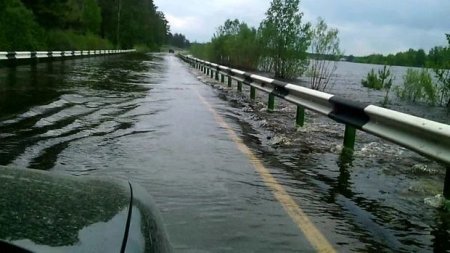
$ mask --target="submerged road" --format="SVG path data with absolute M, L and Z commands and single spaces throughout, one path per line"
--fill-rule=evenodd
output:
M 328 188 L 335 189 L 328 177 L 308 169 L 315 162 L 301 157 L 305 166 L 294 173 L 287 158 L 277 158 L 278 162 L 268 157 L 266 152 L 257 148 L 259 134 L 243 122 L 242 115 L 230 108 L 229 102 L 220 98 L 216 90 L 201 81 L 200 74 L 174 56 L 165 54 L 135 55 L 85 59 L 0 70 L 0 165 L 10 165 L 72 174 L 79 176 L 114 176 L 139 183 L 151 194 L 162 215 L 172 246 L 176 252 L 276 252 L 391 251 L 406 251 L 431 248 L 425 243 L 431 240 L 425 224 L 413 223 L 409 232 L 383 225 L 377 218 L 379 213 L 393 220 L 396 212 L 373 200 L 365 200 L 356 193 L 328 194 Z M 324 155 L 317 159 L 323 163 L 323 169 L 339 179 L 339 184 L 348 184 L 348 180 L 335 175 L 340 168 L 329 162 L 334 156 Z M 437 240 L 438 246 L 445 250 L 446 245 Z M 436 229 L 445 234 L 447 227 Z M 447 235 L 442 235 L 439 240 L 445 240 Z M 415 231 L 425 231 L 420 236 Z

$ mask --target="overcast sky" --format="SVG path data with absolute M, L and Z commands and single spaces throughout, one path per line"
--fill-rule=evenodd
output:
M 411 48 L 417 49 L 422 48 L 427 51 L 435 45 L 446 45 L 445 33 L 450 33 L 450 0 L 302 0 L 299 7 L 305 14 L 304 21 L 315 22 L 319 16 L 325 19 L 328 24 L 339 29 L 342 48 L 346 54 L 363 55 L 374 53 L 393 53 Z M 165 15 L 170 24 L 172 33 L 183 33 L 191 41 L 205 42 L 209 41 L 218 26 L 222 25 L 227 18 L 232 19 L 236 18 L 247 23 L 252 26 L 258 27 L 270 5 L 270 0 L 154 0 L 155 4 Z

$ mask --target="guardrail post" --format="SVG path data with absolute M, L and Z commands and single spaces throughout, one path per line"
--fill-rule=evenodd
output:
M 443 196 L 448 200 L 450 200 L 450 165 L 447 165 L 446 172 L 446 174 L 444 182 Z
M 250 97 L 252 100 L 256 99 L 256 88 L 251 86 L 250 89 Z
M 228 75 L 227 77 L 228 81 L 228 87 L 232 87 L 232 80 L 231 76 Z
M 215 80 L 218 81 L 219 81 L 219 72 L 217 69 L 215 72 Z
M 268 112 L 273 112 L 275 107 L 275 94 L 274 96 L 271 92 L 268 97 Z
M 214 78 L 214 73 L 213 69 L 210 69 L 210 77 L 213 78 Z
M 224 83 L 224 74 L 221 74 L 221 82 Z
M 210 73 L 210 69 L 208 68 L 206 68 L 206 73 L 209 77 Z
M 298 127 L 302 127 L 304 126 L 305 114 L 305 108 L 301 106 L 297 106 L 296 121 L 296 126 Z
M 356 128 L 352 127 L 354 126 L 347 125 L 345 126 L 344 143 L 344 147 L 349 149 L 354 150 L 355 141 L 356 137 Z
M 238 81 L 237 88 L 238 91 L 241 92 L 242 92 L 242 82 Z

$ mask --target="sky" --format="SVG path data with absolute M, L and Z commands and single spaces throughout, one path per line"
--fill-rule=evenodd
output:
M 300 9 L 304 14 L 303 21 L 307 22 L 316 23 L 318 17 L 322 17 L 330 26 L 338 29 L 341 42 L 341 47 L 346 55 L 366 55 L 374 53 L 380 53 L 385 54 L 408 50 L 410 48 L 428 50 L 437 45 L 446 45 L 445 33 L 450 33 L 450 0 L 301 0 Z M 155 5 L 164 13 L 170 25 L 172 33 L 183 33 L 190 41 L 205 42 L 210 40 L 217 27 L 223 24 L 226 19 L 233 19 L 237 18 L 256 28 L 265 17 L 265 13 L 270 5 L 271 0 L 154 0 Z

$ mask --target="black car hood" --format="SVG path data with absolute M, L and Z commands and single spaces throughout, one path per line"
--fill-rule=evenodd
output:
M 161 224 L 152 207 L 148 208 L 145 202 L 132 197 L 132 186 L 125 181 L 107 179 L 66 176 L 51 173 L 21 169 L 12 169 L 0 167 L 0 239 L 34 252 L 121 252 L 121 248 L 128 252 L 166 252 L 170 249 Z

